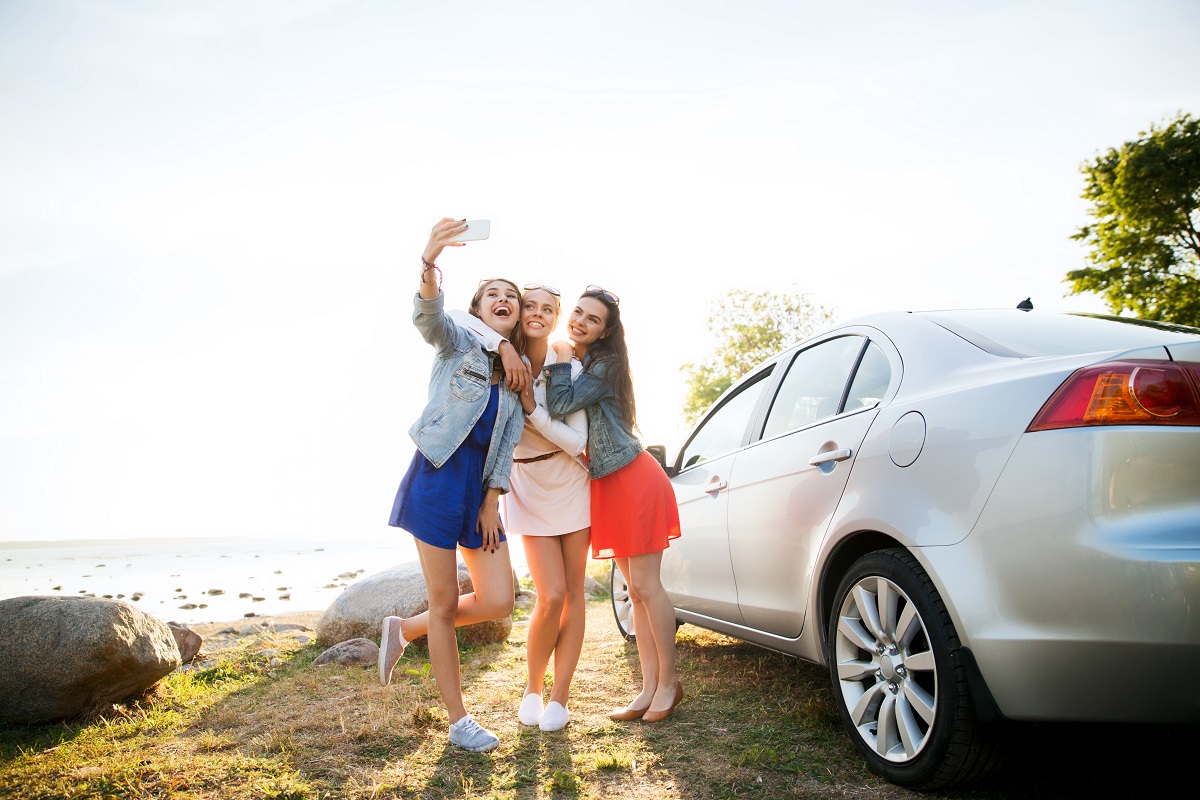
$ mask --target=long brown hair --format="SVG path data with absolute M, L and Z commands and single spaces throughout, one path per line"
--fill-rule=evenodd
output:
M 522 292 L 516 283 L 506 278 L 497 277 L 485 279 L 481 281 L 471 300 L 468 310 L 470 314 L 480 319 L 480 304 L 484 293 L 488 286 L 495 282 L 501 282 L 509 285 L 516 291 L 518 298 L 515 309 L 516 323 L 511 333 L 506 337 L 518 353 L 523 353 L 525 348 L 525 338 L 521 322 L 523 299 Z
M 612 382 L 614 394 L 622 409 L 626 422 L 632 430 L 637 430 L 636 413 L 636 405 L 624 328 L 621 319 L 619 305 L 606 297 L 604 292 L 585 292 L 582 296 L 595 298 L 605 305 L 607 312 L 606 336 L 595 341 L 587 348 L 587 362 L 601 361 L 606 364 L 608 379 Z

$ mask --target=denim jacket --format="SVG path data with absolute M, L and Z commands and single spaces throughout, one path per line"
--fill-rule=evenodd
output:
M 592 479 L 600 478 L 629 464 L 644 448 L 625 421 L 623 410 L 617 400 L 607 376 L 609 365 L 603 361 L 593 360 L 585 364 L 583 372 L 572 381 L 570 362 L 548 364 L 543 371 L 547 379 L 546 398 L 549 411 L 556 416 L 565 416 L 581 408 L 586 408 L 588 423 L 588 444 L 587 451 L 589 470 Z
M 454 324 L 443 311 L 444 295 L 426 299 L 417 294 L 414 300 L 414 323 L 424 339 L 434 346 L 436 354 L 428 389 L 428 401 L 418 420 L 408 431 L 421 453 L 439 469 L 467 437 L 484 412 L 489 398 L 492 368 L 491 360 L 474 334 Z M 498 410 L 483 470 L 484 487 L 508 492 L 513 450 L 523 429 L 524 417 L 518 396 L 501 383 Z

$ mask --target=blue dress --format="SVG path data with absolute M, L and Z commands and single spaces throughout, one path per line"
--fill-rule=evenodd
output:
M 492 384 L 488 402 L 483 413 L 464 441 L 441 468 L 436 468 L 418 449 L 400 485 L 392 509 L 389 525 L 402 528 L 421 541 L 443 549 L 455 549 L 458 545 L 471 550 L 482 547 L 482 535 L 477 527 L 479 511 L 484 498 L 483 469 L 496 420 L 499 397 L 499 384 Z

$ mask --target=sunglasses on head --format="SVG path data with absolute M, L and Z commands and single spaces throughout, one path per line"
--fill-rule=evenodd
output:
M 614 305 L 619 305 L 619 297 L 613 293 L 597 285 L 589 285 L 585 290 L 584 295 L 600 297 Z
M 556 297 L 560 297 L 560 292 L 556 288 L 546 285 L 534 283 L 524 285 L 524 291 L 543 290 Z
M 492 282 L 501 282 L 515 289 L 516 285 L 511 281 L 505 278 L 499 277 L 492 277 L 479 280 L 477 287 L 481 287 Z

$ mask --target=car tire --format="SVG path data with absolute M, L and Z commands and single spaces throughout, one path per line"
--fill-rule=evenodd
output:
M 927 573 L 912 555 L 902 549 L 890 549 L 865 555 L 852 565 L 838 586 L 828 626 L 827 657 L 836 702 L 844 724 L 872 771 L 899 785 L 920 790 L 941 790 L 980 780 L 1004 763 L 1005 747 L 997 726 L 978 722 L 969 687 L 965 654 L 945 606 Z
M 633 641 L 637 637 L 634 628 L 633 607 L 629 592 L 628 583 L 617 565 L 616 561 L 612 560 L 609 585 L 610 595 L 614 616 L 619 631 L 627 641 Z

